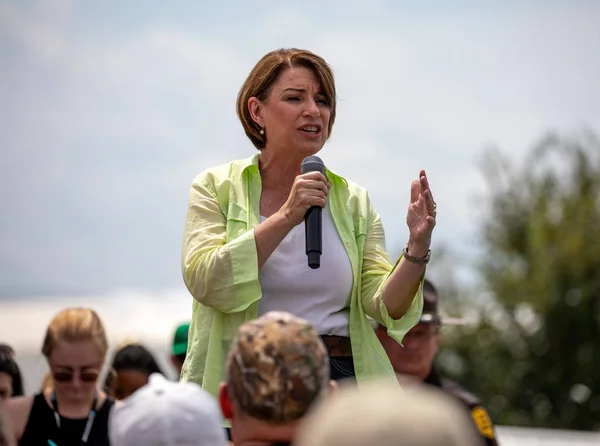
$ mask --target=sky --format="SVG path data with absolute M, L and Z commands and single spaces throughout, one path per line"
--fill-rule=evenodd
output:
M 320 154 L 327 166 L 367 188 L 384 224 L 389 252 L 398 253 L 408 236 L 405 221 L 411 181 L 425 168 L 439 209 L 432 250 L 448 247 L 459 259 L 474 259 L 480 245 L 479 228 L 486 209 L 475 198 L 485 193 L 485 181 L 477 164 L 485 148 L 494 145 L 517 160 L 547 131 L 575 132 L 585 126 L 600 130 L 600 3 L 591 1 L 493 2 L 307 1 L 300 3 L 274 1 L 232 2 L 77 2 L 72 0 L 0 1 L 0 298 L 106 293 L 118 290 L 184 290 L 180 267 L 181 244 L 189 187 L 194 176 L 206 168 L 256 153 L 235 115 L 236 94 L 255 63 L 267 52 L 280 47 L 302 47 L 322 55 L 334 69 L 339 98 L 337 116 L 332 135 Z M 472 263 L 462 268 L 464 277 L 473 277 Z

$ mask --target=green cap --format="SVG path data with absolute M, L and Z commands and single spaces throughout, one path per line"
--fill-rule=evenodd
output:
M 176 328 L 173 340 L 172 350 L 172 354 L 177 356 L 183 354 L 187 352 L 188 339 L 188 335 L 190 324 L 188 323 L 183 323 Z

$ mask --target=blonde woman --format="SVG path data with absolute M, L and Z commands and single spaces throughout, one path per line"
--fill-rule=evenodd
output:
M 70 445 L 109 446 L 107 429 L 109 412 L 114 402 L 98 389 L 98 380 L 107 350 L 107 340 L 103 325 L 99 317 L 93 310 L 82 308 L 68 308 L 57 314 L 48 327 L 42 348 L 42 353 L 47 360 L 50 370 L 50 378 L 41 392 L 33 396 L 15 398 L 7 402 L 6 409 L 14 433 L 19 445 L 40 446 L 56 445 L 61 446 Z

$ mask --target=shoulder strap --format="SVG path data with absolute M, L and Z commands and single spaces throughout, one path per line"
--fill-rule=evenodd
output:
M 30 441 L 35 441 L 40 433 L 46 431 L 46 429 L 51 428 L 55 425 L 51 409 L 46 401 L 43 393 L 38 393 L 33 398 L 32 404 L 20 438 L 20 444 L 29 444 Z
M 42 391 L 41 393 L 35 394 L 33 401 L 30 412 L 29 419 L 33 416 L 44 412 L 51 413 L 51 408 L 48 404 Z

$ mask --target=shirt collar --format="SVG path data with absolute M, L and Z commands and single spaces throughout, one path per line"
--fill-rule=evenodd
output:
M 259 161 L 260 151 L 252 156 L 241 160 L 241 164 L 242 172 L 250 168 L 256 174 L 259 170 Z M 326 167 L 326 176 L 335 182 L 341 181 L 347 185 L 347 180 L 330 169 Z

